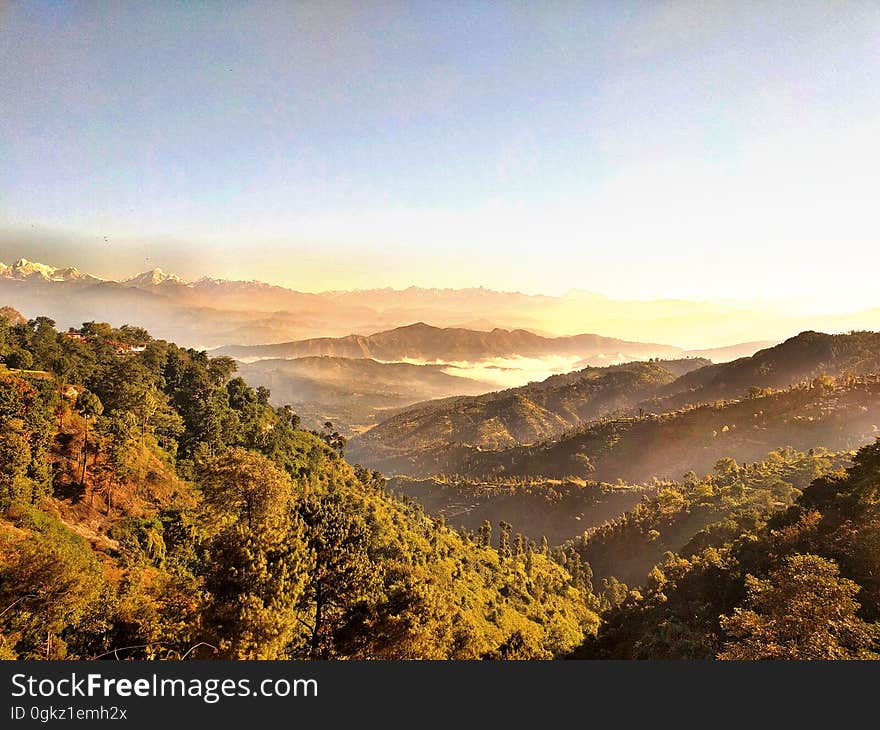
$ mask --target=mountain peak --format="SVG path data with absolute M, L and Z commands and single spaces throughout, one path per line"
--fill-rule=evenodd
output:
M 395 328 L 398 331 L 432 331 L 440 329 L 421 321 L 406 325 Z
M 0 262 L 0 276 L 21 280 L 30 279 L 39 279 L 58 282 L 76 280 L 100 280 L 96 277 L 82 272 L 74 267 L 57 268 L 53 266 L 28 260 L 22 257 L 9 266 Z
M 125 279 L 123 283 L 135 286 L 156 286 L 168 282 L 183 285 L 188 285 L 188 282 L 174 274 L 168 273 L 157 267 Z
M 32 262 L 25 258 L 20 258 L 11 267 L 13 272 L 24 277 L 36 274 L 47 278 L 51 278 L 56 269 L 51 266 L 37 262 Z

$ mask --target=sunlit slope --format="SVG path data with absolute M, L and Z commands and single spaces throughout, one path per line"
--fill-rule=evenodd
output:
M 788 446 L 801 450 L 822 446 L 834 450 L 848 450 L 862 446 L 880 432 L 880 379 L 875 375 L 840 384 L 805 385 L 767 395 L 727 403 L 709 404 L 667 414 L 604 420 L 545 443 L 491 452 L 468 446 L 451 445 L 377 459 L 370 464 L 391 473 L 418 475 L 454 473 L 470 476 L 578 476 L 607 481 L 641 482 L 657 478 L 679 478 L 687 471 L 707 472 L 722 457 L 730 456 L 740 461 L 758 460 L 775 447 Z
M 662 386 L 673 383 L 679 374 L 706 364 L 704 359 L 654 362 L 637 362 L 603 368 L 590 368 L 567 374 L 553 376 L 539 383 L 468 398 L 458 398 L 419 404 L 392 417 L 352 442 L 351 449 L 354 458 L 367 458 L 384 452 L 399 453 L 457 443 L 490 449 L 496 449 L 533 442 L 556 435 L 591 419 L 630 407 L 654 393 Z

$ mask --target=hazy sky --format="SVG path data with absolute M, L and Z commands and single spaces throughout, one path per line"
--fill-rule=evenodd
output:
M 186 275 L 256 278 L 307 290 L 393 285 L 474 286 L 558 293 L 574 287 L 624 296 L 731 297 L 821 296 L 830 306 L 876 306 L 880 260 L 880 2 L 453 2 L 396 3 L 0 2 L 0 259 L 27 256 L 116 276 L 159 265 Z

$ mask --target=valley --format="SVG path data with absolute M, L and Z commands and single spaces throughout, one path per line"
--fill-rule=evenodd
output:
M 182 513 L 199 522 L 198 500 L 233 483 L 290 483 L 307 521 L 312 509 L 329 510 L 315 540 L 333 534 L 335 489 L 355 515 L 386 514 L 387 526 L 373 524 L 368 554 L 383 555 L 391 535 L 402 528 L 409 581 L 428 574 L 443 582 L 466 575 L 475 592 L 507 604 L 512 584 L 521 592 L 518 602 L 476 629 L 463 649 L 454 638 L 429 650 L 459 658 L 509 656 L 510 631 L 533 632 L 527 655 L 631 655 L 614 633 L 629 600 L 651 601 L 654 589 L 683 565 L 736 545 L 741 534 L 761 536 L 782 512 L 796 509 L 827 480 L 850 472 L 880 435 L 880 333 L 864 331 L 828 335 L 811 329 L 776 344 L 756 340 L 717 348 L 694 349 L 587 334 L 556 336 L 519 327 L 474 329 L 417 322 L 355 335 L 358 324 L 378 327 L 383 318 L 342 293 L 312 296 L 253 282 L 186 281 L 156 270 L 119 282 L 21 260 L 0 270 L 0 292 L 11 304 L 0 309 L 0 389 L 10 397 L 2 431 L 10 461 L 0 536 L 24 534 L 51 546 L 41 529 L 84 541 L 68 558 L 96 570 L 93 556 L 122 572 L 121 556 L 164 572 L 159 555 L 169 545 L 192 579 L 212 586 L 219 578 L 178 542 Z M 427 651 L 418 635 L 396 649 L 378 639 L 366 651 L 348 639 L 344 617 L 311 651 L 302 634 L 290 626 L 286 638 L 306 657 Z M 299 322 L 327 333 L 325 298 L 348 334 L 286 340 L 292 320 L 282 311 L 252 313 L 284 301 Z M 162 332 L 213 340 L 217 347 L 179 347 L 129 323 L 156 320 Z M 553 640 L 532 612 L 539 603 L 563 612 L 565 639 Z M 88 320 L 57 333 L 53 318 L 22 315 L 38 306 Z M 212 631 L 225 631 L 213 597 L 198 609 Z M 232 535 L 202 526 L 201 546 L 219 550 Z M 19 502 L 24 494 L 59 523 L 47 528 Z M 420 300 L 420 292 L 364 294 L 366 300 Z M 301 616 L 316 608 L 308 591 L 288 605 Z M 93 320 L 108 307 L 126 320 L 120 328 Z M 451 552 L 477 572 L 444 572 Z M 224 640 L 229 655 L 249 656 L 254 646 Z M 465 605 L 482 605 L 465 594 L 458 620 L 481 622 Z M 370 577 L 400 591 L 395 570 Z M 172 596 L 144 591 L 170 611 Z M 375 612 L 391 610 L 378 594 L 371 594 Z M 551 594 L 529 582 L 538 569 Z M 24 629 L 13 628 L 19 648 L 30 642 Z M 122 603 L 113 603 L 114 621 L 124 621 Z M 143 622 L 137 630 L 148 635 L 158 628 Z M 489 324 L 454 313 L 477 328 Z M 226 514 L 224 496 L 212 508 Z

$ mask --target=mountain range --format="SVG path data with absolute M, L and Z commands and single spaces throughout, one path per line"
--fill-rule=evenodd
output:
M 680 355 L 683 350 L 667 345 L 633 342 L 591 334 L 562 337 L 545 337 L 522 329 L 508 330 L 497 328 L 487 332 L 456 328 L 441 328 L 420 322 L 367 336 L 351 335 L 340 338 L 321 338 L 259 346 L 228 346 L 219 348 L 213 353 L 233 356 L 237 359 L 290 358 L 318 355 L 353 358 L 369 358 L 385 361 L 418 360 L 432 362 L 478 361 L 490 358 L 518 357 L 539 358 L 553 355 L 583 358 L 601 356 L 631 360 Z
M 555 375 L 541 382 L 472 397 L 460 397 L 428 402 L 409 407 L 370 430 L 351 445 L 353 458 L 374 459 L 381 454 L 413 452 L 453 443 L 463 443 L 483 449 L 500 449 L 550 438 L 595 418 L 630 408 L 662 387 L 675 382 L 680 375 L 709 364 L 705 359 L 686 359 L 657 362 L 635 362 L 603 368 L 589 368 L 566 374 Z
M 252 387 L 264 386 L 271 390 L 273 403 L 292 406 L 307 428 L 320 428 L 328 420 L 345 436 L 364 430 L 389 416 L 393 411 L 423 400 L 481 393 L 491 389 L 491 385 L 445 372 L 442 366 L 404 363 L 383 363 L 364 358 L 356 359 L 325 356 L 290 359 L 266 359 L 251 363 L 240 363 L 237 369 Z
M 0 277 L 24 281 L 34 280 L 60 282 L 69 281 L 88 281 L 97 282 L 102 280 L 98 277 L 80 271 L 74 267 L 58 268 L 48 265 L 30 261 L 24 258 L 20 258 L 15 263 L 8 265 L 0 261 Z
M 800 307 L 754 302 L 614 299 L 588 292 L 571 291 L 561 296 L 531 295 L 518 292 L 499 292 L 481 288 L 451 289 L 420 288 L 337 291 L 310 293 L 254 281 L 232 281 L 204 277 L 192 282 L 157 268 L 117 281 L 76 270 L 20 259 L 13 264 L 0 267 L 0 300 L 15 306 L 29 317 L 48 315 L 64 327 L 79 326 L 84 320 L 106 321 L 115 325 L 137 323 L 160 337 L 193 347 L 208 348 L 234 344 L 253 345 L 356 334 L 367 335 L 422 321 L 446 328 L 526 330 L 556 336 L 587 332 L 608 332 L 627 342 L 668 342 L 685 349 L 723 347 L 735 342 L 778 341 L 808 327 L 839 333 L 855 329 L 880 329 L 880 308 L 849 313 L 815 315 Z M 744 352 L 740 348 L 712 360 L 730 359 L 753 352 Z
M 594 388 L 586 387 L 563 407 L 572 414 L 578 406 L 585 417 L 575 430 L 533 444 L 537 430 L 501 430 L 501 424 L 524 423 L 523 413 L 541 413 L 536 407 L 523 408 L 523 390 L 449 402 L 430 403 L 408 409 L 351 441 L 350 456 L 387 473 L 423 477 L 439 474 L 458 474 L 471 477 L 586 477 L 597 480 L 643 482 L 653 477 L 679 478 L 686 469 L 707 470 L 723 455 L 751 461 L 785 444 L 801 450 L 822 446 L 835 450 L 856 448 L 880 433 L 880 334 L 863 332 L 839 335 L 805 332 L 773 348 L 725 365 L 709 365 L 669 378 L 631 377 L 642 368 L 632 365 L 622 368 L 631 375 L 622 393 L 616 393 L 612 403 L 629 404 L 613 414 L 597 408 L 591 415 L 588 406 L 596 401 Z M 495 444 L 485 436 L 487 424 L 502 435 Z M 534 392 L 555 392 L 551 379 Z M 619 375 L 612 368 L 598 381 Z M 656 394 L 640 399 L 653 385 Z

